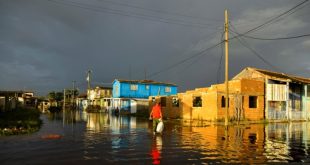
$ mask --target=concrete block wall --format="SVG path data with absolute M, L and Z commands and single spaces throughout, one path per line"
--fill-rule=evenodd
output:
M 181 112 L 180 103 L 179 106 L 174 106 L 173 103 L 173 97 L 178 97 L 176 96 L 156 96 L 155 99 L 154 103 L 153 101 L 153 97 L 149 97 L 149 113 L 150 113 L 152 109 L 156 102 L 160 102 L 162 97 L 166 98 L 166 105 L 161 107 L 162 109 L 162 114 L 165 119 L 170 118 L 174 119 L 181 118 Z
M 167 118 L 182 118 L 188 120 L 202 120 L 211 121 L 224 120 L 226 108 L 221 106 L 222 96 L 226 97 L 225 96 L 225 84 L 220 84 L 216 85 L 212 85 L 210 88 L 198 88 L 194 90 L 188 91 L 184 93 L 180 93 L 175 96 L 166 96 L 166 106 L 163 106 L 162 109 L 163 115 Z M 264 118 L 264 82 L 255 80 L 243 79 L 239 80 L 234 80 L 229 82 L 229 111 L 228 116 L 233 117 L 235 113 L 235 95 L 241 95 L 243 99 L 242 105 L 245 119 L 252 120 L 260 120 Z M 257 96 L 257 108 L 249 108 L 249 96 Z M 202 101 L 202 107 L 193 107 L 193 99 L 196 97 L 201 97 Z M 173 97 L 177 97 L 179 100 L 179 107 L 172 107 L 172 101 Z M 150 96 L 149 101 L 149 113 L 153 105 L 152 98 Z M 165 96 L 160 96 L 155 98 L 156 101 L 160 101 L 160 98 Z

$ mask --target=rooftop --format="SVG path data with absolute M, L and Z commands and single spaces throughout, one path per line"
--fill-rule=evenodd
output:
M 262 74 L 272 77 L 274 77 L 284 79 L 289 79 L 293 81 L 294 82 L 308 83 L 309 85 L 310 81 L 310 78 L 307 78 L 296 76 L 283 73 L 275 72 L 261 69 L 249 67 L 245 68 L 249 70 L 254 70 L 261 73 Z
M 116 81 L 130 83 L 134 83 L 147 84 L 151 84 L 162 85 L 177 86 L 176 84 L 170 83 L 158 82 L 151 80 L 130 80 L 118 79 L 113 80 Z

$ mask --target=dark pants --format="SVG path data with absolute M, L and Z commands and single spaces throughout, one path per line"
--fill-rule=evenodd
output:
M 160 121 L 159 119 L 153 119 L 153 132 L 156 132 L 156 128 L 157 126 Z

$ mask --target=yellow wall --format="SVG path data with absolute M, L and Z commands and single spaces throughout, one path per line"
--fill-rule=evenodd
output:
M 214 85 L 208 88 L 198 88 L 194 90 L 187 91 L 184 93 L 180 93 L 176 96 L 161 96 L 162 97 L 166 97 L 166 106 L 162 108 L 163 114 L 165 118 L 182 118 L 188 120 L 205 120 L 209 121 L 224 120 L 225 114 L 225 107 L 221 107 L 221 100 L 223 95 L 225 98 L 225 84 L 220 84 Z M 232 117 L 235 113 L 235 106 L 234 104 L 236 95 L 241 95 L 243 99 L 242 105 L 244 112 L 244 117 L 249 120 L 260 120 L 264 118 L 264 82 L 260 81 L 245 79 L 235 80 L 229 82 L 229 116 Z M 249 96 L 257 96 L 257 108 L 249 108 Z M 193 101 L 194 97 L 202 97 L 202 107 L 193 107 Z M 172 97 L 177 97 L 179 100 L 179 107 L 172 107 Z M 150 97 L 149 99 L 150 111 L 153 106 L 152 97 Z M 156 101 L 160 101 L 160 97 L 156 97 Z

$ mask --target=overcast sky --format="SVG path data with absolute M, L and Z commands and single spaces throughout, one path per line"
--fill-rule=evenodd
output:
M 0 0 L 0 90 L 33 90 L 36 95 L 46 95 L 48 91 L 59 91 L 65 88 L 72 88 L 72 81 L 77 81 L 77 85 L 81 92 L 86 88 L 86 70 L 92 70 L 92 85 L 110 85 L 114 79 L 144 79 L 146 73 L 147 79 L 178 84 L 180 92 L 198 87 L 206 87 L 218 82 L 223 82 L 224 76 L 224 62 L 222 61 L 219 73 L 219 66 L 222 53 L 222 47 L 218 46 L 201 54 L 198 53 L 220 42 L 222 36 L 224 20 L 224 10 L 228 9 L 231 24 L 230 29 L 239 33 L 243 33 L 258 26 L 302 2 L 302 0 L 253 0 L 249 1 L 243 0 Z M 255 40 L 247 38 L 237 39 L 229 41 L 230 59 L 230 78 L 248 66 L 277 71 L 306 77 L 310 77 L 310 36 L 296 39 L 269 41 Z M 246 35 L 264 38 L 272 38 L 302 35 L 310 33 L 310 1 L 301 6 L 293 13 L 285 16 L 269 25 Z M 258 53 L 256 55 L 243 45 L 250 47 Z M 230 33 L 230 38 L 235 34 Z M 261 60 L 258 55 L 266 61 Z

